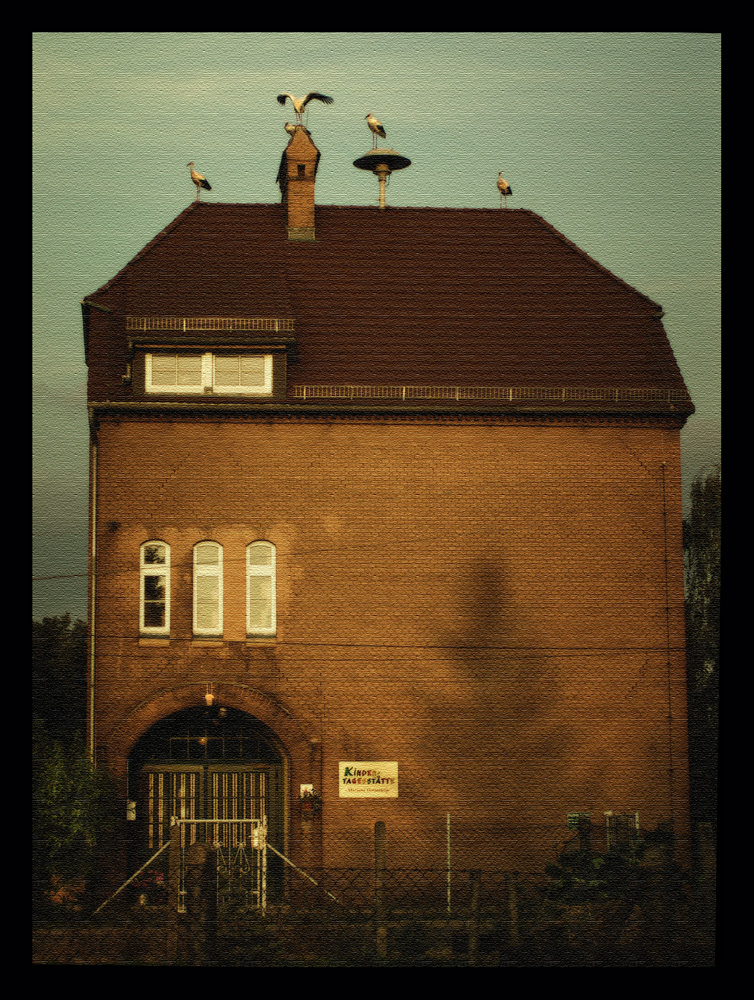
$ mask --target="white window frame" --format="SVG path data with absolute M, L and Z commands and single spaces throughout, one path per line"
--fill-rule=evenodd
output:
M 153 384 L 153 359 L 155 355 L 151 353 L 145 355 L 145 391 L 149 393 L 173 395 L 192 394 L 203 394 L 208 381 L 206 356 L 199 351 L 184 351 L 182 352 L 160 352 L 159 357 L 171 357 L 176 359 L 180 356 L 187 357 L 199 357 L 201 361 L 201 377 L 200 382 L 189 385 L 176 386 L 157 385 Z
M 241 357 L 245 355 L 257 358 L 261 357 L 264 362 L 264 381 L 262 387 L 236 386 L 229 386 L 225 384 L 218 384 L 216 374 L 216 362 L 219 355 L 215 354 L 209 355 L 211 362 L 212 392 L 216 394 L 257 395 L 270 395 L 272 391 L 272 354 L 259 355 L 252 352 L 223 352 L 224 356 Z
M 200 636 L 218 636 L 223 634 L 223 547 L 217 542 L 207 539 L 196 544 L 193 549 L 193 634 Z M 200 577 L 214 577 L 218 580 L 217 597 L 217 625 L 213 627 L 200 627 L 198 621 L 199 602 L 198 597 L 198 581 Z M 198 563 L 199 550 L 204 546 L 212 546 L 216 549 L 218 557 L 217 563 L 211 564 Z
M 273 382 L 272 354 L 261 354 L 252 351 L 200 352 L 188 351 L 160 352 L 160 356 L 181 357 L 201 357 L 201 383 L 181 386 L 154 385 L 153 380 L 153 363 L 154 353 L 146 353 L 145 358 L 145 389 L 147 393 L 173 396 L 186 394 L 219 395 L 268 396 L 272 394 Z M 229 356 L 240 357 L 244 355 L 257 358 L 261 357 L 264 362 L 264 383 L 260 386 L 233 386 L 217 383 L 215 362 L 218 356 Z
M 605 818 L 606 838 L 606 845 L 608 849 L 618 845 L 616 826 L 611 822 L 611 818 L 629 817 L 633 818 L 633 830 L 629 830 L 629 838 L 639 836 L 639 812 L 627 813 L 616 813 L 607 810 L 604 814 Z
M 246 595 L 247 599 L 246 616 L 247 635 L 251 637 L 262 636 L 275 636 L 277 631 L 276 624 L 276 548 L 274 544 L 264 539 L 258 539 L 248 545 L 246 549 Z M 251 580 L 266 576 L 270 581 L 270 626 L 266 628 L 252 627 L 251 616 L 252 601 L 251 594 Z M 251 555 L 253 547 L 265 545 L 270 553 L 270 565 L 251 564 Z
M 587 823 L 591 825 L 591 813 L 585 809 L 581 811 L 574 811 L 567 813 L 566 820 L 567 829 L 578 829 L 582 823 Z
M 162 540 L 154 539 L 144 542 L 140 547 L 139 604 L 139 632 L 144 635 L 161 636 L 169 635 L 170 629 L 170 546 Z M 145 613 L 148 602 L 145 596 L 146 577 L 162 576 L 164 580 L 164 623 L 160 626 L 150 626 L 145 623 Z M 160 545 L 165 551 L 165 559 L 163 563 L 145 563 L 145 557 L 148 547 Z

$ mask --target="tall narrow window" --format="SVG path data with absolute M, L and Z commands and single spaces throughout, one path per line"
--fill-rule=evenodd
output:
M 169 634 L 170 624 L 170 547 L 164 543 L 159 541 L 149 541 L 142 544 L 140 551 L 140 630 L 143 634 L 164 635 Z
M 276 631 L 276 557 L 275 546 L 265 541 L 257 541 L 247 546 L 247 634 L 252 636 L 261 635 L 274 635 Z
M 222 547 L 214 542 L 201 542 L 194 547 L 194 597 L 193 630 L 196 635 L 221 635 L 223 630 L 223 617 L 222 610 L 223 598 Z

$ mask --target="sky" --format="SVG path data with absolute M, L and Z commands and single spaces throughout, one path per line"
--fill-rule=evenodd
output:
M 111 278 L 196 197 L 187 165 L 191 159 L 212 184 L 203 201 L 277 203 L 281 196 L 275 180 L 293 110 L 275 101 L 284 90 L 301 97 L 312 89 L 333 96 L 333 105 L 310 102 L 306 121 L 322 154 L 317 180 L 316 204 L 377 205 L 377 178 L 352 166 L 373 144 L 364 118 L 370 110 L 385 124 L 388 145 L 413 161 L 410 168 L 392 175 L 387 195 L 389 206 L 498 208 L 498 170 L 514 189 L 508 206 L 535 211 L 597 261 L 665 308 L 664 326 L 697 410 L 681 433 L 685 510 L 692 478 L 720 460 L 721 414 L 720 361 L 720 35 L 713 33 L 82 33 L 33 33 L 33 615 L 86 617 L 88 517 L 88 429 L 81 301 Z

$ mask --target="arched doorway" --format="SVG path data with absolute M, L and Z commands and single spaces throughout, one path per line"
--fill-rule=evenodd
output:
M 152 726 L 138 741 L 129 756 L 129 793 L 136 805 L 129 846 L 131 871 L 135 871 L 170 839 L 172 816 L 188 820 L 266 820 L 269 843 L 279 851 L 283 852 L 286 763 L 280 743 L 268 727 L 252 716 L 231 707 L 212 706 L 188 708 L 167 716 Z M 267 895 L 277 896 L 282 890 L 282 863 L 275 855 L 268 851 Z

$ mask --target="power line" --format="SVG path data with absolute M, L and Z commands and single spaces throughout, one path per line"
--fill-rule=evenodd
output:
M 352 649 L 372 649 L 439 650 L 459 650 L 487 652 L 496 651 L 550 653 L 557 655 L 562 653 L 604 655 L 612 652 L 663 653 L 669 648 L 676 653 L 684 650 L 685 646 L 667 646 L 664 642 L 660 645 L 638 646 L 621 645 L 613 646 L 544 646 L 486 645 L 411 643 L 404 643 L 332 641 L 326 642 L 314 640 L 277 640 L 272 636 L 264 646 L 287 647 L 328 647 Z M 178 643 L 201 643 L 212 641 L 219 646 L 240 645 L 253 649 L 257 643 L 252 639 L 227 640 L 192 635 L 184 637 L 163 637 L 171 645 Z M 161 638 L 136 635 L 96 633 L 97 642 Z M 197 649 L 212 650 L 212 646 L 197 645 Z
M 356 542 L 346 545 L 325 544 L 290 550 L 275 548 L 279 559 L 293 559 L 321 553 L 345 553 L 357 550 L 384 550 L 387 544 L 405 549 L 414 545 L 423 545 L 427 543 L 424 536 L 415 539 L 393 536 L 386 542 L 383 538 L 370 542 Z M 32 581 L 37 582 L 61 579 L 73 579 L 89 577 L 89 570 L 72 573 L 45 575 L 32 575 Z M 138 551 L 133 567 L 126 567 L 111 569 L 97 568 L 97 577 L 117 575 L 138 571 Z M 438 573 L 442 568 L 440 564 L 444 562 L 442 544 L 438 544 L 436 550 L 430 553 L 427 561 L 436 560 Z M 246 563 L 246 555 L 228 558 L 223 553 L 223 565 Z M 487 550 L 490 560 L 494 559 L 495 552 L 504 548 L 501 540 L 490 545 Z M 459 562 L 463 566 L 471 565 L 480 558 L 479 552 L 474 552 Z M 156 538 L 146 540 L 167 544 L 164 539 Z M 224 549 L 228 547 L 208 538 L 200 541 L 214 541 Z M 269 539 L 255 538 L 250 544 L 257 541 L 269 541 Z M 173 562 L 170 568 L 175 568 L 178 564 Z M 452 544 L 454 539 L 450 538 L 447 544 Z

